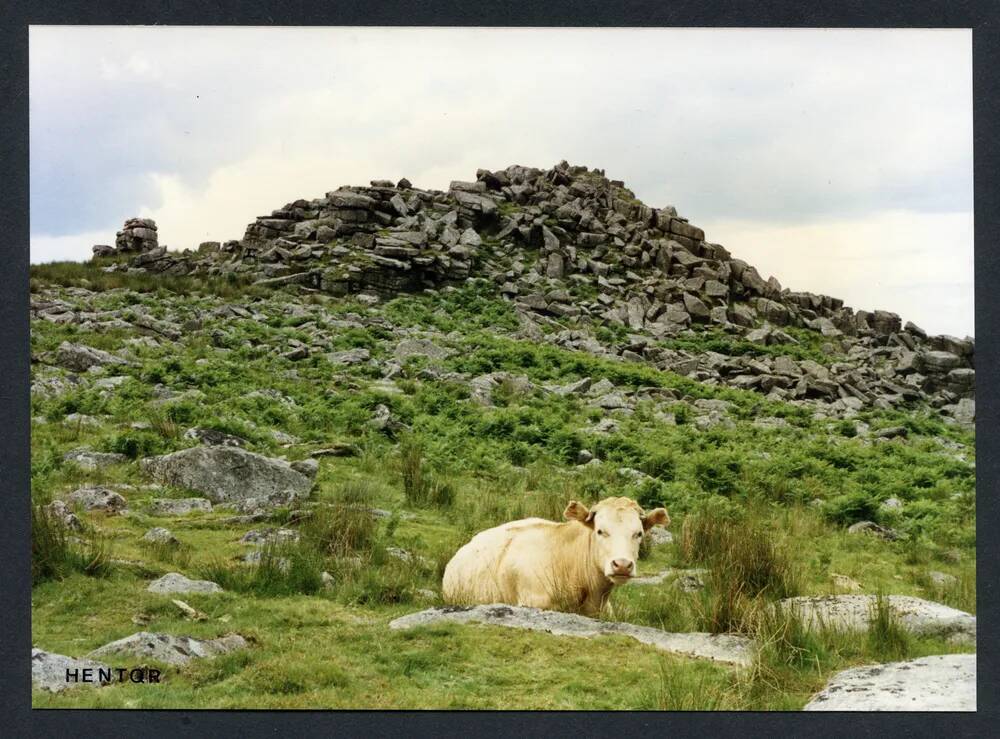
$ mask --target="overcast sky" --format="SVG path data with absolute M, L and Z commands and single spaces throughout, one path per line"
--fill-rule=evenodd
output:
M 605 30 L 32 27 L 30 36 L 31 262 L 89 258 L 93 243 L 111 244 L 124 219 L 138 214 L 156 219 L 161 243 L 178 249 L 242 236 L 247 223 L 295 199 L 317 197 L 339 186 L 407 176 L 416 186 L 445 189 L 451 179 L 473 179 L 476 169 L 520 164 L 547 168 L 561 160 L 603 168 L 654 208 L 672 204 L 716 242 L 792 289 L 832 294 L 857 309 L 886 308 L 934 333 L 973 334 L 972 92 L 970 32 L 958 30 L 894 30 L 890 31 L 621 29 Z

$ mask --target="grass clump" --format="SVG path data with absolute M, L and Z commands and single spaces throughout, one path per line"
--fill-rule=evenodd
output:
M 75 572 L 95 577 L 106 577 L 112 569 L 109 547 L 104 539 L 94 536 L 84 540 L 72 536 L 58 516 L 41 505 L 31 505 L 31 530 L 32 548 L 31 571 L 33 584 L 51 580 L 62 579 Z
M 433 474 L 426 464 L 424 445 L 420 439 L 409 434 L 401 442 L 399 448 L 399 467 L 402 480 L 404 496 L 409 505 L 415 507 L 450 507 L 455 501 L 455 490 L 452 483 Z
M 313 548 L 296 544 L 280 544 L 268 542 L 260 550 L 260 557 L 255 561 L 247 564 L 233 566 L 217 559 L 201 567 L 199 573 L 202 578 L 216 582 L 225 590 L 267 597 L 273 597 L 297 594 L 315 594 L 321 590 L 323 560 Z
M 789 554 L 775 539 L 774 532 L 766 528 L 763 522 L 749 516 L 730 519 L 707 511 L 686 518 L 682 527 L 679 545 L 680 559 L 687 564 L 700 564 L 708 567 L 707 586 L 704 592 L 701 617 L 702 627 L 714 633 L 735 632 L 746 633 L 751 631 L 762 600 L 776 600 L 797 595 L 801 587 L 801 574 Z

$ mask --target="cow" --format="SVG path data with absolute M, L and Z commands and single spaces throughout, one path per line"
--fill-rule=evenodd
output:
M 589 508 L 576 501 L 570 501 L 564 512 L 565 523 L 538 518 L 529 518 L 506 523 L 480 532 L 458 550 L 448 563 L 443 574 L 442 591 L 445 602 L 458 605 L 501 603 L 597 615 L 604 606 L 614 586 L 626 582 L 636 574 L 636 561 L 643 534 L 655 525 L 667 526 L 670 520 L 665 508 L 657 508 L 647 513 L 633 500 L 625 497 L 608 497 Z

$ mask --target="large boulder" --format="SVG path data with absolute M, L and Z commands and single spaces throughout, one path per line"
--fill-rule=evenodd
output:
M 314 479 L 293 468 L 286 460 L 265 457 L 236 447 L 216 446 L 200 446 L 157 457 L 143 459 L 140 464 L 143 471 L 161 483 L 198 491 L 215 503 L 238 501 L 249 498 L 265 497 L 277 493 L 301 497 L 307 496 L 313 484 Z
M 824 688 L 807 703 L 803 710 L 810 711 L 975 711 L 977 706 L 976 683 L 977 659 L 974 653 L 930 656 L 908 661 L 857 667 L 837 673 Z

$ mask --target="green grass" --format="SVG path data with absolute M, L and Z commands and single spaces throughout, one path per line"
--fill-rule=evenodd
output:
M 511 307 L 481 282 L 368 307 L 353 300 L 267 291 L 242 285 L 100 272 L 90 264 L 32 267 L 33 290 L 52 284 L 90 287 L 89 311 L 148 311 L 161 320 L 202 322 L 175 343 L 132 345 L 133 333 L 33 321 L 30 349 L 41 358 L 67 340 L 130 356 L 134 363 L 72 383 L 64 369 L 33 363 L 33 380 L 63 380 L 62 392 L 32 396 L 32 499 L 39 506 L 85 484 L 124 485 L 130 516 L 78 512 L 86 527 L 78 546 L 46 519 L 33 518 L 33 644 L 75 657 L 140 629 L 211 638 L 234 630 L 252 640 L 251 649 L 166 672 L 162 687 L 123 685 L 56 696 L 35 692 L 35 706 L 315 708 L 796 709 L 838 669 L 885 658 L 962 651 L 960 646 L 900 634 L 889 614 L 880 614 L 869 636 L 806 631 L 790 614 L 775 614 L 772 606 L 782 596 L 835 593 L 834 573 L 855 579 L 865 592 L 916 595 L 975 612 L 975 455 L 973 435 L 943 423 L 933 410 L 865 411 L 858 416 L 873 429 L 904 424 L 909 438 L 876 444 L 857 434 L 854 422 L 814 420 L 809 410 L 729 388 L 711 387 L 647 365 L 609 359 L 512 337 L 519 324 Z M 440 602 L 440 575 L 453 552 L 479 530 L 530 515 L 558 520 L 570 498 L 587 502 L 620 494 L 670 511 L 676 544 L 643 550 L 640 575 L 672 568 L 705 568 L 705 589 L 686 593 L 670 584 L 616 588 L 607 616 L 676 631 L 736 631 L 756 638 L 764 647 L 749 671 L 665 655 L 625 638 L 577 639 L 470 625 L 390 632 L 390 619 Z M 355 457 L 322 457 L 312 498 L 299 508 L 278 508 L 268 521 L 236 524 L 226 508 L 175 518 L 150 515 L 146 505 L 154 497 L 188 497 L 192 491 L 148 487 L 137 460 L 194 445 L 183 433 L 194 425 L 246 438 L 249 451 L 296 460 L 335 442 L 354 445 Z M 598 435 L 592 425 L 609 415 L 574 397 L 500 387 L 493 408 L 470 403 L 467 385 L 440 372 L 497 372 L 525 375 L 536 385 L 608 378 L 624 393 L 652 387 L 670 391 L 674 398 L 640 403 L 632 416 L 614 415 L 618 430 Z M 390 359 L 396 339 L 389 326 L 432 330 L 453 353 L 439 363 L 409 360 L 391 393 L 371 386 L 381 368 L 330 365 L 326 352 L 364 346 L 378 363 Z M 182 597 L 208 618 L 189 621 L 168 597 L 147 592 L 148 581 L 169 571 L 218 581 L 226 593 Z M 253 548 L 239 542 L 247 530 L 293 527 L 300 543 L 264 548 L 256 565 L 240 561 Z M 82 446 L 125 454 L 126 462 L 88 472 L 62 460 L 66 451 Z M 695 399 L 726 400 L 733 426 L 699 431 L 693 424 Z M 846 534 L 847 524 L 871 519 L 901 533 L 897 542 Z M 392 436 L 370 427 L 369 419 L 381 403 L 409 430 Z M 278 356 L 292 338 L 316 348 L 309 358 L 294 362 Z M 152 546 L 141 538 L 154 525 L 169 528 L 180 544 Z M 153 393 L 157 382 L 178 393 L 198 391 L 202 397 L 161 402 Z M 112 392 L 91 386 L 89 379 L 120 374 L 130 379 Z M 699 352 L 723 337 L 710 333 L 679 338 Z M 791 426 L 770 430 L 752 425 L 759 416 L 783 417 Z M 603 460 L 597 466 L 575 466 L 581 448 Z M 228 303 L 254 314 L 244 318 L 213 313 Z M 64 421 L 71 412 L 95 416 L 99 426 Z M 614 326 L 595 332 L 607 344 L 623 338 Z M 819 346 L 792 332 L 815 361 Z M 632 467 L 649 476 L 637 482 L 617 470 Z M 956 578 L 939 586 L 928 574 L 934 570 Z M 82 307 L 84 298 L 61 291 L 58 298 Z M 890 496 L 904 503 L 898 511 L 880 506 Z M 392 515 L 375 519 L 366 508 L 387 509 Z M 674 413 L 676 426 L 657 417 L 660 411 Z M 964 461 L 939 440 L 959 445 Z M 272 430 L 296 437 L 288 446 Z

